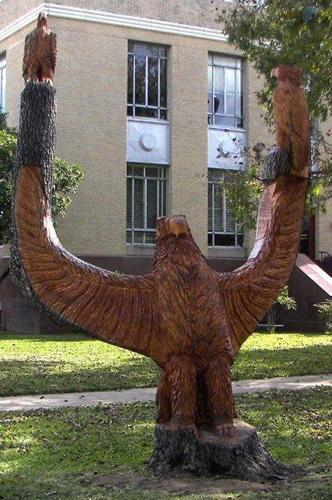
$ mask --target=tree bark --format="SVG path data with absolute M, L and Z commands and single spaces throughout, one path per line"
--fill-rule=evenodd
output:
M 274 460 L 263 444 L 254 427 L 253 427 L 238 419 L 234 419 L 234 430 L 232 435 L 219 436 L 208 431 L 201 431 L 197 438 L 189 429 L 173 430 L 167 426 L 157 425 L 155 432 L 155 449 L 148 468 L 153 472 L 159 474 L 168 474 L 172 472 L 189 472 L 199 476 L 216 475 L 260 482 L 270 482 L 282 480 L 292 476 L 297 476 L 304 473 L 300 468 L 286 466 Z

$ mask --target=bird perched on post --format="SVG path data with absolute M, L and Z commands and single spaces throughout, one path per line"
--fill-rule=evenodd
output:
M 30 80 L 42 82 L 53 81 L 55 69 L 57 52 L 56 37 L 55 33 L 52 33 L 49 28 L 46 13 L 43 12 L 38 15 L 37 28 L 28 34 L 25 40 L 24 56 L 23 61 L 23 76 L 25 81 Z
M 301 84 L 303 73 L 300 69 L 290 65 L 280 65 L 272 70 L 271 76 L 277 78 L 277 86 L 273 93 L 273 100 L 274 116 L 276 127 L 277 145 L 281 150 L 290 154 L 292 166 L 291 173 L 297 175 L 308 175 L 310 152 L 309 140 L 310 128 L 308 113 L 308 107 Z

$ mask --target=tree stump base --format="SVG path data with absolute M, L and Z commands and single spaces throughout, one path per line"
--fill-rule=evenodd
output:
M 155 449 L 148 468 L 154 473 L 161 474 L 168 474 L 172 472 L 190 472 L 198 476 L 215 475 L 260 482 L 271 482 L 286 479 L 292 476 L 297 476 L 303 472 L 298 468 L 286 466 L 275 461 L 264 446 L 254 427 L 236 418 L 232 435 L 221 436 L 206 430 L 201 430 L 198 438 L 190 429 L 182 429 L 176 430 L 164 425 L 157 425 L 155 432 Z

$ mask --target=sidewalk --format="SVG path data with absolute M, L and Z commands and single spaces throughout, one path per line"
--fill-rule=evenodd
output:
M 146 402 L 155 400 L 156 392 L 156 388 L 137 388 L 133 389 L 120 391 L 96 392 L 72 393 L 58 394 L 35 395 L 0 397 L 0 411 L 6 412 L 13 411 L 29 411 L 41 409 L 54 409 L 66 407 L 92 406 L 102 403 L 107 404 L 141 402 Z M 332 374 L 317 375 L 298 377 L 282 377 L 267 379 L 247 380 L 243 381 L 233 382 L 233 390 L 235 394 L 258 392 L 272 390 L 298 390 L 320 386 L 327 386 L 332 387 Z

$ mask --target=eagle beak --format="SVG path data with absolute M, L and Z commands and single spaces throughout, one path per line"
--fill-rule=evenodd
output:
M 47 20 L 47 13 L 43 11 L 44 12 L 40 12 L 40 14 L 38 16 L 38 21 L 45 20 Z
M 173 216 L 168 219 L 168 233 L 174 235 L 177 239 L 181 236 L 187 236 L 189 233 L 188 224 L 187 224 L 185 216 L 181 215 L 177 216 Z
M 277 78 L 277 76 L 278 68 L 273 68 L 271 71 L 270 75 L 271 79 L 273 77 Z

